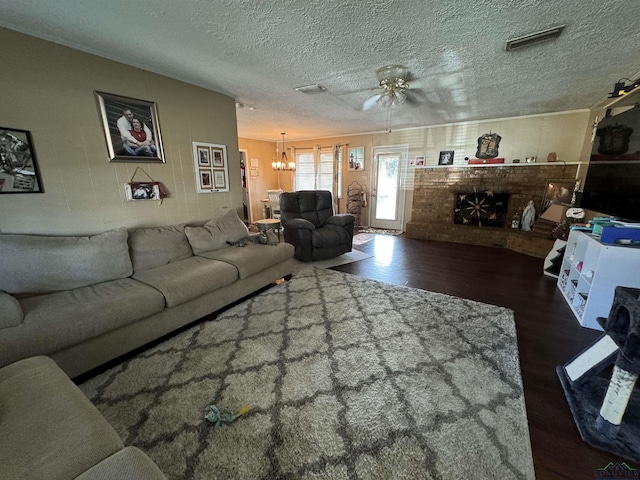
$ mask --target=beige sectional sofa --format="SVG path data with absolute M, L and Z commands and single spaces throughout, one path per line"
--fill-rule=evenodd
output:
M 248 231 L 233 209 L 225 214 L 204 224 L 115 230 L 92 236 L 49 236 L 6 234 L 0 235 L 0 367 L 37 354 L 49 356 L 72 378 L 148 343 L 246 296 L 292 272 L 294 247 L 286 243 L 271 245 L 252 243 L 242 247 L 228 245 L 248 236 Z
M 165 476 L 147 455 L 135 447 L 125 447 L 120 437 L 78 388 L 50 358 L 40 356 L 21 360 L 0 369 L 0 477 L 4 480 L 107 480 L 114 479 L 147 480 L 166 480 Z

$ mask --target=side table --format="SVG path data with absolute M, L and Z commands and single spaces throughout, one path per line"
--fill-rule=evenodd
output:
M 281 229 L 281 223 L 279 219 L 262 219 L 255 222 L 259 231 L 273 230 L 277 232 L 278 236 L 278 239 L 281 239 L 280 231 Z

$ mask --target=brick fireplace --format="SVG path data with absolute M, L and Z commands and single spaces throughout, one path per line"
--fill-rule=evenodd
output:
M 532 232 L 523 232 L 511 229 L 511 220 L 515 213 L 521 214 L 529 200 L 533 200 L 537 214 L 540 214 L 545 189 L 548 179 L 573 179 L 576 175 L 578 164 L 552 163 L 554 164 L 528 164 L 491 166 L 434 167 L 415 170 L 412 213 L 412 220 L 406 224 L 406 237 L 494 247 L 507 248 L 541 258 L 545 256 L 553 244 L 553 240 L 547 238 L 547 232 L 543 235 Z M 509 194 L 505 226 L 497 227 L 454 224 L 454 213 L 456 202 L 456 194 L 460 192 L 472 192 L 477 191 L 490 191 Z

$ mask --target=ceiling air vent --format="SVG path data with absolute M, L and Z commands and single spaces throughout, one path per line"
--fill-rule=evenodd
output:
M 318 84 L 311 84 L 313 85 L 308 85 L 294 88 L 296 91 L 309 94 L 318 93 L 326 91 L 326 87 L 323 86 Z
M 565 27 L 565 25 L 556 27 L 510 40 L 506 44 L 506 50 L 509 51 L 519 49 L 540 43 L 558 38 Z

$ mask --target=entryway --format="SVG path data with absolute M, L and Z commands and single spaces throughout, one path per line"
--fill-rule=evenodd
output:
M 403 230 L 405 191 L 403 183 L 407 165 L 408 153 L 408 145 L 399 145 L 397 146 L 373 147 L 373 173 L 371 193 L 371 210 L 370 227 L 375 228 L 398 230 Z

